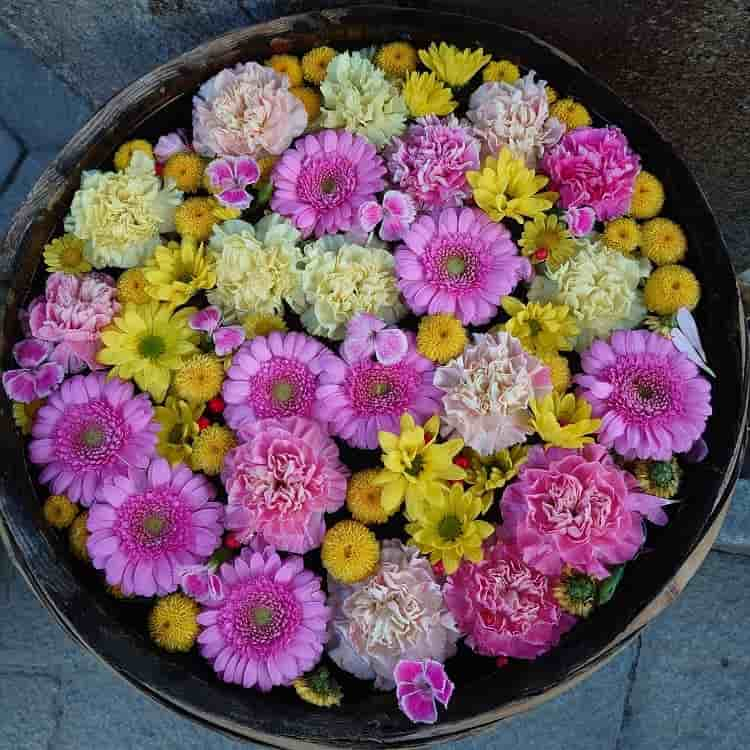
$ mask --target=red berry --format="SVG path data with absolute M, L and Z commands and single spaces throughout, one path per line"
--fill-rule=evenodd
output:
M 434 436 L 430 433 L 426 431 L 424 433 L 424 443 L 426 444 L 430 442 L 433 438 Z
M 230 549 L 239 549 L 242 545 L 234 533 L 230 532 L 224 537 L 224 546 Z
M 549 256 L 549 251 L 545 248 L 538 248 L 533 255 L 533 259 L 537 262 L 542 262 L 546 260 Z
M 470 465 L 469 459 L 466 456 L 458 455 L 452 460 L 454 464 L 464 469 L 468 469 Z
M 496 665 L 498 668 L 502 668 L 506 666 L 507 665 L 509 661 L 507 657 L 505 656 L 498 656 L 496 660 Z
M 441 578 L 445 576 L 445 570 L 442 561 L 439 561 L 433 565 L 433 572 L 437 577 Z
M 211 425 L 211 421 L 207 418 L 202 415 L 197 421 L 198 427 L 200 431 L 204 430 Z
M 155 164 L 155 174 L 158 176 L 162 176 L 164 169 L 164 164 L 161 163 L 157 161 Z
M 224 411 L 225 403 L 223 399 L 219 395 L 217 397 L 210 399 L 207 404 L 209 410 L 216 414 L 220 414 Z

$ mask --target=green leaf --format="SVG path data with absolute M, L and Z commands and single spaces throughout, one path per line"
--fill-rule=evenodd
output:
M 263 183 L 258 187 L 257 196 L 257 201 L 260 206 L 265 206 L 270 200 L 271 196 L 273 192 L 273 186 L 270 180 Z
M 611 600 L 624 574 L 625 565 L 619 565 L 613 569 L 613 573 L 599 584 L 597 599 L 597 604 L 600 606 L 605 604 Z

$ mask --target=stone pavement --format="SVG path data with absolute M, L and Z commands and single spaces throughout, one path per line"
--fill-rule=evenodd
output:
M 528 715 L 505 722 L 491 734 L 453 744 L 457 750 L 517 747 L 534 750 L 739 750 L 748 746 L 747 679 L 750 674 L 750 595 L 750 481 L 742 480 L 715 550 L 677 603 L 664 613 L 634 644 L 582 685 Z M 46 163 L 92 111 L 128 81 L 167 58 L 229 28 L 314 4 L 299 2 L 204 0 L 139 0 L 129 3 L 94 0 L 22 2 L 0 0 L 0 65 L 0 233 Z M 71 642 L 46 614 L 0 550 L 0 750 L 67 750 L 103 746 L 116 750 L 153 746 L 162 750 L 224 750 L 248 747 L 208 731 L 155 705 Z M 589 23 L 628 21 L 628 43 L 636 56 L 649 28 L 662 39 L 688 34 L 691 51 L 681 58 L 666 44 L 656 49 L 656 61 L 642 58 L 652 74 L 651 86 L 640 85 L 635 60 L 625 65 L 616 32 L 602 33 L 602 44 L 610 46 L 617 66 L 590 51 L 561 20 L 559 43 L 626 94 L 682 147 L 709 191 L 739 271 L 750 265 L 748 221 L 738 209 L 749 192 L 747 171 L 737 149 L 739 133 L 750 129 L 748 97 L 711 103 L 714 116 L 731 112 L 718 135 L 696 125 L 682 129 L 675 115 L 684 111 L 685 99 L 721 86 L 735 66 L 721 46 L 741 47 L 747 35 L 738 3 L 717 1 L 715 11 L 701 17 L 693 0 L 681 1 L 671 17 L 669 2 L 628 3 L 630 12 L 609 20 L 592 11 Z M 543 20 L 519 17 L 516 7 L 508 21 L 544 34 Z M 583 8 L 593 4 L 583 1 L 570 11 L 577 23 L 585 23 Z M 663 79 L 673 65 L 681 66 L 675 89 Z M 548 23 L 554 28 L 556 3 L 549 3 Z M 529 14 L 542 3 L 528 0 Z

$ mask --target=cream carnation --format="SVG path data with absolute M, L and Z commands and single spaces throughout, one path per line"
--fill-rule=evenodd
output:
M 441 662 L 454 655 L 459 634 L 453 617 L 446 608 L 441 587 L 427 558 L 420 556 L 416 548 L 404 546 L 398 539 L 382 541 L 380 565 L 374 575 L 363 582 L 345 586 L 328 577 L 329 605 L 334 610 L 329 630 L 328 654 L 339 667 L 361 679 L 375 679 L 375 687 L 384 690 L 394 689 L 393 670 L 400 659 L 430 659 Z
M 600 242 L 582 239 L 577 241 L 578 253 L 554 271 L 547 269 L 547 277 L 537 276 L 529 289 L 528 298 L 534 302 L 550 302 L 568 306 L 575 317 L 580 329 L 575 348 L 579 352 L 585 350 L 597 338 L 606 339 L 614 329 L 630 329 L 638 325 L 647 314 L 639 284 L 650 272 L 650 262 L 644 258 L 631 258 L 608 248 Z
M 344 128 L 365 137 L 377 146 L 382 147 L 391 137 L 401 134 L 405 128 L 407 109 L 405 102 L 395 85 L 387 79 L 384 73 L 358 52 L 345 52 L 336 56 L 328 66 L 326 78 L 321 85 L 323 104 L 321 112 L 321 123 L 324 128 Z
M 259 221 L 255 227 L 241 220 L 228 221 L 214 227 L 209 247 L 216 255 L 217 286 L 207 294 L 209 302 L 220 307 L 226 320 L 234 320 L 247 314 L 264 315 L 283 315 L 285 301 L 296 313 L 304 310 L 304 300 L 301 290 L 301 273 L 298 266 L 303 256 L 297 244 L 301 234 L 287 221 L 276 214 L 270 214 Z
M 302 286 L 307 308 L 302 317 L 302 323 L 310 333 L 338 340 L 343 339 L 347 323 L 358 313 L 368 313 L 388 323 L 394 323 L 405 314 L 406 310 L 401 302 L 394 272 L 394 258 L 378 240 L 370 240 L 366 246 L 356 244 L 345 235 L 329 235 L 305 247 L 305 265 L 302 275 Z
M 129 268 L 143 263 L 150 257 L 155 247 L 161 243 L 160 233 L 173 231 L 175 209 L 181 204 L 183 196 L 170 182 L 164 185 L 155 172 L 153 159 L 141 151 L 134 151 L 129 167 L 123 172 L 84 171 L 82 175 L 80 188 L 76 191 L 65 224 L 65 230 L 84 240 L 84 257 L 96 268 L 110 267 Z

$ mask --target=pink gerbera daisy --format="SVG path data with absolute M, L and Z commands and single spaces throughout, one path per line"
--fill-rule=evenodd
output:
M 29 452 L 32 463 L 45 465 L 40 474 L 40 482 L 49 485 L 54 494 L 64 493 L 72 500 L 88 507 L 93 502 L 97 488 L 107 478 L 126 475 L 130 467 L 145 468 L 154 454 L 160 424 L 153 419 L 153 407 L 147 394 L 134 395 L 133 385 L 116 377 L 108 379 L 103 372 L 86 375 L 77 375 L 66 380 L 38 411 L 33 426 Z
M 511 292 L 520 280 L 529 276 L 531 269 L 529 262 L 520 255 L 507 230 L 503 225 L 491 221 L 484 212 L 473 208 L 445 208 L 434 217 L 424 214 L 404 236 L 404 244 L 400 246 L 396 254 L 396 269 L 399 286 L 410 308 L 418 315 L 442 313 L 454 314 L 465 324 L 485 324 L 497 313 L 500 298 Z
M 237 430 L 257 420 L 273 417 L 299 416 L 320 419 L 321 411 L 320 398 L 315 394 L 322 375 L 329 376 L 343 375 L 345 369 L 342 361 L 322 344 L 305 334 L 294 332 L 288 333 L 272 332 L 269 336 L 255 338 L 241 347 L 234 357 L 223 386 L 223 396 L 226 403 L 225 418 L 230 426 Z
M 99 487 L 95 502 L 90 511 L 87 524 L 90 535 L 87 545 L 94 567 L 104 571 L 108 584 L 120 586 L 125 595 L 162 596 L 177 590 L 181 579 L 182 567 L 205 563 L 221 543 L 223 506 L 214 500 L 216 492 L 212 484 L 202 475 L 192 473 L 186 466 L 179 464 L 172 468 L 164 458 L 154 458 L 146 470 L 132 469 L 127 476 L 112 476 Z
M 597 441 L 612 448 L 626 459 L 642 459 L 669 460 L 673 453 L 685 453 L 702 434 L 711 411 L 709 382 L 699 374 L 697 367 L 666 338 L 646 330 L 616 331 L 608 342 L 597 340 L 581 357 L 583 374 L 576 376 L 575 381 L 580 387 L 578 393 L 591 403 L 593 416 L 603 419 Z
M 384 189 L 385 164 L 372 145 L 366 139 L 346 131 L 325 130 L 297 140 L 294 147 L 285 152 L 274 169 L 273 176 L 274 191 L 271 204 L 273 210 L 291 219 L 306 238 L 314 232 L 316 236 L 350 230 L 355 224 L 359 206 Z
M 433 385 L 434 364 L 417 352 L 414 333 L 406 332 L 408 348 L 403 357 L 393 364 L 387 365 L 368 356 L 359 358 L 349 354 L 345 345 L 342 349 L 346 367 L 327 374 L 317 391 L 322 418 L 329 420 L 332 434 L 338 435 L 353 447 L 372 449 L 378 448 L 378 431 L 398 433 L 401 415 L 408 412 L 420 424 L 434 414 L 441 412 L 441 391 Z
M 226 682 L 268 691 L 275 685 L 289 685 L 295 679 L 315 666 L 321 657 L 331 611 L 326 606 L 320 578 L 305 568 L 303 559 L 295 554 L 282 560 L 272 547 L 257 545 L 255 549 L 244 548 L 239 557 L 222 565 L 220 571 L 224 593 L 223 600 L 206 602 L 197 622 L 204 628 L 198 638 L 202 655 L 211 662 L 216 673 Z

